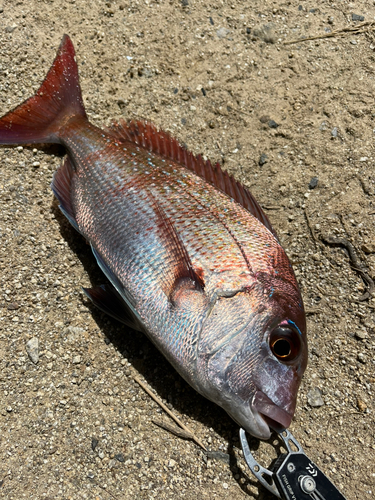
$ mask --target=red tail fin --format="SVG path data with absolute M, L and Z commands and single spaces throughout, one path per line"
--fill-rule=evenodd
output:
M 34 96 L 30 98 L 0 119 L 0 144 L 10 145 L 36 143 L 51 143 L 60 142 L 58 135 L 60 126 L 71 116 L 78 116 L 86 117 L 79 82 L 78 69 L 76 64 L 74 47 L 68 35 L 64 35 L 53 64 L 41 86 Z

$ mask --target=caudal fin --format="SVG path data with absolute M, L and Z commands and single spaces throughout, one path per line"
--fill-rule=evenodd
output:
M 66 122 L 69 117 L 76 116 L 86 117 L 80 88 L 77 64 L 75 60 L 75 51 L 71 40 L 68 35 L 64 35 L 53 64 L 41 86 L 34 96 L 30 98 L 0 119 L 0 143 L 9 145 L 39 143 L 59 143 L 59 130 L 62 124 Z

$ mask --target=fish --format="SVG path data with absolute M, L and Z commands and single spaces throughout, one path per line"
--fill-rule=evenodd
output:
M 191 153 L 168 134 L 146 121 L 115 121 L 108 127 L 100 128 L 89 122 L 84 106 L 73 44 L 68 35 L 64 35 L 52 66 L 37 93 L 0 118 L 0 144 L 8 146 L 55 143 L 64 146 L 66 154 L 50 185 L 62 212 L 72 225 L 89 243 L 98 264 L 108 280 L 106 284 L 83 290 L 96 306 L 128 327 L 144 332 L 185 380 L 199 393 L 220 406 L 245 430 L 259 439 L 268 439 L 273 429 L 284 429 L 290 425 L 295 412 L 298 389 L 307 364 L 306 322 L 302 297 L 290 262 L 267 216 L 248 189 L 215 164 Z

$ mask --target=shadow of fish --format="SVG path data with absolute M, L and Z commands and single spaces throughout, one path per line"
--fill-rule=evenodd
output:
M 220 167 L 193 155 L 180 146 L 177 141 L 147 122 L 115 123 L 108 129 L 100 129 L 89 122 L 84 109 L 73 45 L 65 34 L 53 64 L 40 88 L 35 95 L 0 119 L 0 143 L 10 145 L 39 143 L 60 143 L 66 148 L 67 156 L 53 178 L 52 189 L 59 201 L 61 210 L 71 223 L 90 243 L 97 262 L 111 283 L 84 291 L 99 308 L 126 324 L 145 332 L 181 375 L 200 393 L 224 408 L 235 421 L 256 437 L 268 439 L 271 427 L 288 427 L 295 412 L 297 390 L 308 359 L 304 309 L 296 280 L 290 264 L 267 217 L 249 191 L 224 172 Z

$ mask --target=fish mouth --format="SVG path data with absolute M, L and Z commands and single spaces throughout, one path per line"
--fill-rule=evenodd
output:
M 252 405 L 256 410 L 269 427 L 277 431 L 280 431 L 284 429 L 289 427 L 293 417 L 293 414 L 290 414 L 275 404 L 270 398 L 265 395 L 262 391 L 258 390 L 255 394 L 252 403 Z

